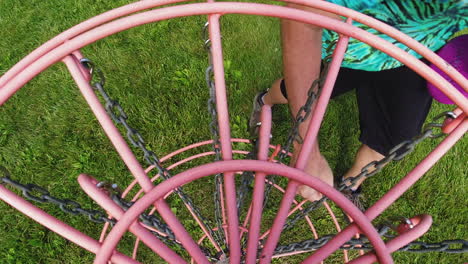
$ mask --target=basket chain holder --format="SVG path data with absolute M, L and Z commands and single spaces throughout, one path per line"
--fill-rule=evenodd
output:
M 430 215 L 421 215 L 403 219 L 397 226 L 397 235 L 388 235 L 389 227 L 375 228 L 371 222 L 405 192 L 451 148 L 468 130 L 468 100 L 447 81 L 416 58 L 393 45 L 369 33 L 351 25 L 351 21 L 358 21 L 390 36 L 416 51 L 441 69 L 468 91 L 468 82 L 464 77 L 427 48 L 393 28 L 357 12 L 323 1 L 292 0 L 287 2 L 308 6 L 347 17 L 346 22 L 341 22 L 319 15 L 282 6 L 241 2 L 220 2 L 194 3 L 166 6 L 182 1 L 176 0 L 148 0 L 134 3 L 109 11 L 71 28 L 43 45 L 22 60 L 0 78 L 0 106 L 38 74 L 57 62 L 64 62 L 89 106 L 135 180 L 122 194 L 84 173 L 77 180 L 85 192 L 109 214 L 110 218 L 98 210 L 87 210 L 71 200 L 54 197 L 42 187 L 30 184 L 24 185 L 11 179 L 7 170 L 3 168 L 0 189 L 0 199 L 41 224 L 96 255 L 95 263 L 136 263 L 136 248 L 140 241 L 168 263 L 187 263 L 174 249 L 183 247 L 194 263 L 257 263 L 270 263 L 272 258 L 313 251 L 303 263 L 319 263 L 340 248 L 345 249 L 344 261 L 348 261 L 346 249 L 372 249 L 353 259 L 350 263 L 393 263 L 390 253 L 398 250 L 423 251 L 467 252 L 467 242 L 463 240 L 452 240 L 434 244 L 413 242 L 428 230 L 432 222 Z M 190 15 L 208 15 L 206 46 L 210 56 L 210 65 L 206 73 L 210 95 L 210 112 L 217 120 L 212 123 L 213 140 L 197 143 L 176 151 L 160 159 L 147 148 L 141 135 L 127 123 L 127 116 L 120 106 L 104 89 L 104 74 L 80 53 L 80 49 L 98 40 L 127 29 L 152 22 Z M 289 152 L 287 143 L 282 150 L 270 145 L 271 123 L 271 106 L 263 105 L 258 136 L 254 145 L 257 160 L 242 159 L 233 161 L 233 153 L 248 154 L 232 148 L 235 142 L 249 143 L 248 140 L 231 138 L 224 74 L 220 27 L 220 17 L 232 13 L 279 17 L 316 25 L 340 33 L 325 78 L 319 81 L 320 93 L 312 112 L 312 92 L 304 111 L 297 114 L 298 121 L 311 115 L 311 121 L 300 153 L 294 168 L 275 162 L 275 157 L 269 157 L 270 148 L 279 152 L 282 160 Z M 442 125 L 431 124 L 416 139 L 398 144 L 384 160 L 374 162 L 363 168 L 362 173 L 342 184 L 336 190 L 316 178 L 308 176 L 303 170 L 308 156 L 316 138 L 350 37 L 360 40 L 394 57 L 434 84 L 458 106 Z M 339 192 L 352 186 L 359 178 L 372 176 L 383 168 L 389 161 L 402 159 L 423 139 L 435 136 L 435 127 L 441 127 L 446 136 L 437 147 L 400 181 L 363 213 Z M 39 203 L 54 203 L 66 212 L 86 216 L 98 222 L 106 222 L 100 242 L 46 213 L 5 187 L 11 186 L 22 191 L 25 197 Z M 338 234 L 319 238 L 307 214 L 322 204 L 333 215 L 325 200 L 332 201 L 354 220 L 343 230 L 337 225 Z M 212 226 L 181 187 L 199 178 L 215 175 L 215 203 L 216 229 Z M 208 144 L 215 146 L 213 152 L 189 158 L 195 159 L 204 155 L 215 155 L 215 162 L 194 167 L 173 176 L 169 170 L 181 164 L 163 165 L 170 158 L 184 152 Z M 173 193 L 180 198 L 205 234 L 195 240 L 172 211 L 165 198 Z M 249 210 L 244 222 L 240 224 L 240 204 L 237 196 L 245 190 L 236 190 L 235 177 L 237 172 L 254 172 L 254 185 Z M 299 219 L 306 219 L 315 238 L 283 246 L 277 246 L 283 229 L 293 227 Z M 271 188 L 284 192 L 272 226 L 261 235 L 262 213 L 265 206 L 265 190 Z M 297 188 L 302 183 L 324 194 L 324 198 L 305 207 L 294 199 Z M 133 256 L 129 257 L 116 250 L 116 246 L 128 230 L 138 238 Z M 124 126 L 130 143 L 141 150 L 150 167 L 144 169 L 114 123 Z M 290 179 L 287 188 L 283 190 L 269 179 L 268 174 Z M 123 199 L 137 183 L 142 190 L 129 202 Z M 163 182 L 155 186 L 152 182 L 160 176 Z M 148 177 L 154 167 L 157 171 L 155 178 Z M 104 107 L 95 91 L 106 101 Z M 211 247 L 200 246 L 206 239 Z M 294 126 L 289 138 L 295 139 Z M 363 236 L 359 239 L 351 238 L 358 233 Z M 244 234 L 248 237 L 245 244 L 241 238 Z M 151 213 L 144 212 L 153 205 Z M 377 169 L 369 172 L 370 166 Z M 111 224 L 112 230 L 105 232 Z M 295 217 L 287 219 L 296 212 Z

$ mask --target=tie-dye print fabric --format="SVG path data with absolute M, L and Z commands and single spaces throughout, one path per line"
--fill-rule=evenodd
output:
M 375 18 L 399 30 L 420 42 L 432 50 L 435 51 L 442 47 L 446 42 L 454 33 L 467 27 L 468 21 L 468 0 L 328 0 L 328 1 L 360 12 Z M 342 67 L 371 71 L 376 71 L 395 68 L 402 65 L 400 62 L 381 52 L 355 39 L 351 39 Z M 404 45 L 396 42 L 395 40 L 368 27 L 356 22 L 353 24 L 392 43 L 413 55 L 420 56 Z M 323 36 L 324 44 L 323 53 L 325 57 L 325 49 L 331 41 L 337 38 L 336 33 L 325 30 Z

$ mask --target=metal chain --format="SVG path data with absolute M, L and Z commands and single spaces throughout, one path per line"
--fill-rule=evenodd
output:
M 397 250 L 398 251 L 402 251 L 416 253 L 441 252 L 450 253 L 464 253 L 468 252 L 468 240 L 455 239 L 457 240 L 445 240 L 440 242 L 434 243 L 418 241 L 413 241 Z M 281 255 L 294 252 L 301 251 L 301 252 L 314 251 L 319 249 L 335 236 L 336 235 L 328 235 L 315 239 L 311 239 L 285 245 L 277 246 L 274 252 L 274 255 Z M 373 246 L 365 236 L 358 238 L 353 238 L 341 246 L 340 249 L 349 250 L 373 250 Z M 386 233 L 393 228 L 389 226 L 383 226 L 377 230 L 380 235 L 386 238 L 394 238 L 395 236 Z
M 44 188 L 34 184 L 27 184 L 25 185 L 10 178 L 10 174 L 6 168 L 0 166 L 0 172 L 4 174 L 0 179 L 0 184 L 5 184 L 20 190 L 25 198 L 37 202 L 45 204 L 49 203 L 57 206 L 61 210 L 66 213 L 75 216 L 81 215 L 86 216 L 93 222 L 98 223 L 108 223 L 113 226 L 117 223 L 117 219 L 109 218 L 105 212 L 93 209 L 84 209 L 80 203 L 69 199 L 61 199 L 53 196 Z M 168 228 L 166 224 L 160 222 L 155 216 L 143 214 L 139 217 L 145 225 L 157 229 L 159 232 L 150 231 L 154 234 L 161 240 L 171 245 L 176 245 L 182 248 L 181 244 L 176 241 L 172 231 Z M 119 205 L 126 211 L 132 203 L 126 202 L 121 198 L 117 198 L 114 194 L 113 199 Z
M 437 252 L 454 253 L 468 253 L 468 241 L 459 239 L 454 240 L 445 240 L 441 242 L 435 243 L 427 243 L 418 241 L 412 242 L 405 246 L 399 249 L 398 251 L 403 251 L 417 253 Z
M 302 123 L 310 116 L 312 110 L 312 106 L 318 97 L 327 77 L 331 61 L 332 56 L 327 56 L 322 60 L 323 68 L 321 71 L 319 78 L 314 81 L 309 89 L 307 94 L 307 98 L 305 103 L 298 111 L 295 118 L 293 126 L 290 131 L 287 139 L 285 144 L 281 148 L 281 150 L 278 155 L 278 162 L 282 162 L 287 156 L 293 143 L 295 140 L 302 144 L 302 139 L 299 134 L 299 128 Z M 331 51 L 335 47 L 337 42 L 333 40 L 327 48 L 327 51 Z
M 157 228 L 160 231 L 166 235 L 172 240 L 176 239 L 174 234 L 167 224 L 164 223 L 158 218 L 154 215 L 149 215 L 145 213 L 141 213 L 143 214 L 140 214 L 139 219 L 146 225 Z M 124 200 L 119 192 L 111 192 L 111 196 L 110 194 L 111 199 L 125 211 L 126 211 L 135 203 Z
M 111 219 L 106 216 L 108 215 L 101 211 L 92 209 L 84 209 L 78 202 L 67 199 L 60 199 L 53 196 L 46 189 L 34 184 L 28 184 L 24 185 L 19 182 L 14 180 L 10 178 L 10 174 L 4 167 L 0 166 L 0 173 L 3 173 L 3 177 L 0 178 L 0 184 L 8 185 L 17 189 L 21 191 L 24 197 L 30 200 L 41 203 L 49 203 L 53 204 L 57 206 L 64 212 L 75 216 L 80 215 L 86 216 L 90 221 L 97 223 L 109 223 L 113 225 L 116 223 L 115 219 Z
M 118 102 L 118 101 L 112 99 L 104 89 L 105 79 L 103 72 L 89 59 L 81 59 L 80 61 L 84 67 L 90 71 L 92 78 L 97 78 L 97 81 L 90 80 L 93 89 L 97 90 L 104 100 L 105 102 L 105 108 L 116 124 L 122 124 L 126 130 L 128 139 L 133 146 L 138 148 L 143 152 L 145 161 L 150 165 L 156 167 L 159 173 L 164 180 L 166 180 L 172 177 L 169 171 L 163 166 L 155 153 L 147 149 L 144 139 L 138 131 L 128 124 L 128 116 Z M 208 230 L 211 236 L 213 236 L 213 232 L 207 221 L 202 215 L 199 209 L 194 204 L 191 198 L 183 192 L 182 187 L 178 187 L 174 191 L 191 210 L 200 221 L 204 229 Z
M 177 246 L 180 250 L 184 248 L 182 244 L 177 241 L 174 234 L 167 224 L 164 223 L 158 218 L 154 215 L 149 215 L 145 213 L 141 213 L 139 218 L 143 224 L 149 227 L 152 227 L 158 230 L 160 232 L 156 232 L 152 230 L 148 230 L 164 243 L 169 246 Z M 115 192 L 111 192 L 110 198 L 125 211 L 126 211 L 135 203 L 124 200 L 119 193 Z M 207 257 L 209 257 L 212 255 L 206 249 L 204 252 Z
M 322 237 L 315 239 L 311 239 L 303 241 L 282 246 L 278 246 L 275 250 L 275 254 L 281 254 L 293 252 L 298 251 L 311 251 L 319 249 L 323 246 L 337 234 L 332 235 L 326 235 Z M 369 249 L 373 249 L 373 248 L 369 241 L 364 235 L 359 238 L 353 238 L 351 239 L 340 247 L 342 249 L 351 250 L 358 249 L 356 250 Z M 394 228 L 388 225 L 382 225 L 377 229 L 378 235 L 388 238 L 394 238 L 390 235 L 387 233 Z M 407 218 L 404 219 L 407 220 Z
M 289 153 L 292 145 L 295 140 L 302 144 L 302 139 L 299 134 L 299 128 L 302 123 L 310 116 L 314 102 L 316 101 L 327 77 L 328 72 L 331 60 L 331 56 L 327 56 L 322 60 L 323 68 L 318 79 L 314 80 L 314 81 L 308 91 L 307 95 L 307 99 L 304 105 L 301 107 L 296 115 L 293 126 L 290 131 L 286 140 L 285 144 L 282 145 L 278 155 L 277 162 L 282 163 Z M 275 183 L 275 176 L 271 175 L 268 179 L 268 183 L 265 189 L 265 193 L 264 198 L 263 207 L 265 207 L 267 203 L 272 187 Z M 303 217 L 311 211 L 318 207 L 325 200 L 323 196 L 318 202 L 317 200 L 315 205 L 313 202 L 309 209 L 307 213 L 302 214 L 299 218 Z M 336 41 L 330 44 L 327 48 L 327 50 L 331 50 L 336 45 Z M 285 228 L 289 226 L 289 222 L 286 222 Z M 294 223 L 298 221 L 295 219 Z
M 83 209 L 79 203 L 68 199 L 60 199 L 50 195 L 48 191 L 41 187 L 33 184 L 28 184 L 24 185 L 11 179 L 8 170 L 0 165 L 0 172 L 4 173 L 0 179 L 0 183 L 13 187 L 21 191 L 26 198 L 41 203 L 50 203 L 56 205 L 64 212 L 73 215 L 81 215 L 88 216 L 89 220 L 98 223 L 109 223 L 115 226 L 116 220 L 108 217 L 104 212 L 96 210 L 91 210 Z M 429 243 L 418 241 L 411 242 L 397 251 L 403 251 L 417 253 L 437 252 L 456 253 L 464 253 L 468 252 L 468 241 L 459 239 L 453 240 L 446 240 L 436 243 Z M 297 251 L 310 251 L 317 250 L 328 242 L 335 235 L 327 235 L 316 239 L 312 239 L 286 245 L 278 246 L 275 250 L 274 255 L 289 253 Z M 174 245 L 182 249 L 183 247 L 175 238 L 171 230 L 155 216 L 142 213 L 139 218 L 145 225 L 155 228 L 165 235 L 161 235 L 160 233 L 149 230 L 151 232 L 168 245 Z M 354 250 L 358 250 L 367 249 L 372 250 L 373 248 L 367 239 L 364 237 L 359 239 L 353 238 L 341 247 L 341 249 Z M 110 198 L 126 211 L 135 203 L 126 201 L 119 195 L 112 194 Z M 385 234 L 392 228 L 388 226 L 384 226 L 378 229 L 379 234 L 388 238 L 395 237 Z M 211 256 L 208 249 L 201 247 L 205 254 L 213 261 L 218 259 Z
M 438 138 L 444 135 L 443 133 L 435 134 L 434 129 L 443 127 L 441 123 L 435 123 L 435 121 L 438 121 L 442 118 L 449 117 L 453 117 L 455 114 L 452 112 L 445 112 L 440 114 L 433 119 L 434 122 L 428 124 L 423 127 L 423 131 L 417 136 L 410 140 L 406 140 L 392 148 L 389 152 L 385 157 L 378 161 L 373 161 L 368 164 L 361 169 L 361 173 L 355 176 L 344 179 L 339 183 L 338 188 L 339 191 L 351 190 L 355 186 L 357 182 L 363 178 L 367 178 L 372 176 L 376 174 L 382 170 L 389 162 L 394 161 L 399 161 L 415 150 L 416 145 L 422 141 L 427 138 Z
M 361 169 L 361 173 L 353 177 L 342 179 L 337 188 L 341 192 L 352 189 L 361 178 L 368 178 L 378 173 L 391 161 L 398 161 L 402 159 L 414 150 L 416 145 L 427 138 L 437 138 L 444 134 L 435 134 L 434 129 L 441 127 L 441 124 L 435 123 L 434 122 L 424 126 L 422 133 L 415 137 L 411 140 L 407 140 L 399 144 L 390 150 L 387 156 L 378 161 L 372 161 Z M 309 204 L 306 208 L 296 214 L 292 219 L 288 220 L 284 227 L 286 229 L 290 228 L 296 224 L 299 220 L 323 204 L 323 202 L 329 200 L 325 195 L 322 198 Z M 443 117 L 448 116 L 453 116 L 453 112 L 445 112 L 435 117 L 433 121 L 437 121 Z

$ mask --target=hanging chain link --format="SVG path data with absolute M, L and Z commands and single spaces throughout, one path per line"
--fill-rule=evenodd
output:
M 91 61 L 83 58 L 80 62 L 89 70 L 93 79 L 98 79 L 92 85 L 105 101 L 105 109 L 116 124 L 121 124 L 125 128 L 129 142 L 141 150 L 147 163 L 156 167 L 163 178 L 167 179 L 171 177 L 169 171 L 163 167 L 155 153 L 147 149 L 144 139 L 139 132 L 128 124 L 128 116 L 117 101 L 112 99 L 104 89 L 105 79 L 103 72 Z M 4 175 L 0 179 L 0 184 L 8 185 L 21 191 L 24 197 L 35 202 L 54 204 L 64 212 L 75 216 L 80 215 L 86 216 L 90 220 L 97 223 L 108 223 L 115 226 L 116 220 L 108 217 L 103 211 L 91 209 L 83 209 L 79 203 L 73 200 L 57 198 L 51 195 L 49 191 L 35 184 L 28 184 L 24 185 L 11 179 L 8 171 L 0 165 L 0 172 Z M 399 161 L 412 152 L 417 144 L 427 138 L 437 138 L 444 135 L 443 133 L 435 134 L 434 129 L 442 127 L 442 124 L 433 122 L 425 126 L 422 133 L 410 140 L 406 140 L 396 146 L 381 160 L 372 162 L 363 167 L 360 174 L 342 180 L 338 185 L 337 190 L 342 191 L 351 190 L 361 179 L 370 177 L 378 173 L 391 161 Z M 306 103 L 299 109 L 285 144 L 281 148 L 276 161 L 282 163 L 287 156 L 294 141 L 303 142 L 299 134 L 299 126 L 311 115 L 312 107 L 318 96 L 328 73 L 330 57 L 326 57 L 323 62 L 323 68 L 319 79 L 315 80 L 308 91 Z M 213 147 L 216 161 L 221 159 L 221 145 L 219 139 L 219 129 L 217 119 L 215 85 L 213 79 L 213 69 L 211 53 L 211 44 L 207 34 L 208 23 L 203 27 L 204 37 L 204 46 L 208 53 L 209 65 L 205 72 L 205 79 L 210 92 L 210 97 L 208 101 L 208 110 L 212 118 L 210 125 L 210 130 L 213 137 Z M 185 204 L 187 204 L 209 232 L 223 252 L 228 249 L 224 234 L 222 225 L 220 188 L 223 183 L 222 174 L 216 174 L 215 179 L 216 190 L 214 195 L 215 205 L 215 215 L 218 228 L 218 232 L 214 232 L 210 227 L 190 198 L 183 192 L 181 187 L 175 190 Z M 468 241 L 458 239 L 454 240 L 445 240 L 438 243 L 412 242 L 397 250 L 418 253 L 433 252 L 460 253 L 468 252 Z M 138 217 L 144 225 L 157 229 L 159 232 L 150 231 L 167 244 L 183 247 L 176 239 L 171 229 L 156 216 L 143 213 Z M 335 235 L 328 235 L 318 238 L 276 247 L 274 254 L 278 255 L 300 251 L 311 251 L 319 249 L 329 241 Z M 310 203 L 308 207 L 299 212 L 285 224 L 284 229 L 288 229 L 295 225 L 299 220 L 323 204 L 328 198 L 323 196 L 320 200 Z M 340 249 L 353 250 L 373 250 L 372 246 L 366 238 L 353 238 L 343 245 Z M 119 193 L 112 193 L 110 198 L 126 211 L 135 203 L 124 200 Z M 246 189 L 253 179 L 251 171 L 249 175 L 243 175 L 241 185 Z M 274 182 L 271 177 L 265 191 L 264 207 Z M 448 116 L 453 118 L 454 114 L 449 111 L 436 116 L 435 121 Z M 239 198 L 237 202 L 238 210 L 242 205 L 245 192 L 238 192 Z M 385 234 L 389 227 L 385 227 L 378 231 L 383 237 L 393 237 Z M 208 249 L 200 247 L 211 260 L 218 260 L 210 254 Z M 255 156 L 255 151 L 248 154 Z M 255 145 L 256 138 L 252 141 Z
M 144 158 L 148 165 L 155 166 L 163 179 L 166 180 L 172 177 L 169 171 L 163 166 L 155 153 L 147 149 L 144 139 L 139 132 L 128 124 L 128 117 L 118 102 L 118 101 L 112 99 L 104 89 L 105 79 L 103 72 L 89 59 L 81 59 L 80 61 L 84 67 L 88 69 L 92 77 L 91 83 L 92 87 L 100 93 L 105 102 L 105 108 L 113 120 L 117 124 L 122 124 L 126 130 L 128 139 L 133 146 L 138 148 L 144 153 Z M 202 227 L 209 232 L 211 237 L 213 237 L 213 232 L 207 220 L 202 215 L 199 209 L 195 205 L 190 197 L 182 191 L 182 187 L 178 187 L 174 191 L 189 208 L 198 219 L 200 219 L 200 224 L 204 226 Z M 97 81 L 93 81 L 94 77 L 96 77 Z
M 53 204 L 57 206 L 64 212 L 75 216 L 80 215 L 86 216 L 90 221 L 97 223 L 108 223 L 114 225 L 116 221 L 107 217 L 107 214 L 101 211 L 92 209 L 85 209 L 77 202 L 72 200 L 66 199 L 60 199 L 53 196 L 46 189 L 34 184 L 28 184 L 24 185 L 19 182 L 14 180 L 10 178 L 10 175 L 6 168 L 0 166 L 0 171 L 3 175 L 0 179 L 0 184 L 8 185 L 17 189 L 21 191 L 24 197 L 30 200 L 41 203 L 49 203 Z
M 154 234 L 167 245 L 177 246 L 180 250 L 184 248 L 182 244 L 176 240 L 175 236 L 171 229 L 157 217 L 154 215 L 143 213 L 138 216 L 142 223 L 148 226 L 157 228 L 163 235 L 160 234 L 151 230 L 148 230 Z M 120 192 L 112 190 L 109 190 L 111 199 L 124 210 L 127 211 L 132 205 L 133 207 L 134 202 L 130 202 L 123 199 Z M 211 254 L 210 250 L 203 246 L 199 245 L 200 248 L 207 258 L 208 258 L 212 261 L 217 261 L 218 259 Z
M 67 199 L 61 199 L 53 196 L 44 188 L 34 184 L 27 184 L 25 185 L 10 178 L 10 174 L 7 169 L 0 165 L 0 173 L 4 175 L 0 179 L 0 184 L 8 185 L 21 191 L 24 197 L 33 201 L 45 204 L 52 204 L 56 206 L 65 213 L 75 216 L 82 215 L 87 216 L 90 221 L 97 223 L 109 223 L 112 227 L 117 223 L 117 219 L 109 218 L 105 212 L 99 210 L 89 209 L 84 209 L 78 202 Z M 138 217 L 145 226 L 156 229 L 157 232 L 150 229 L 147 230 L 154 235 L 164 243 L 169 246 L 173 246 L 181 250 L 184 248 L 182 244 L 176 240 L 175 236 L 168 226 L 155 216 L 143 213 Z M 114 188 L 105 188 L 101 182 L 96 187 L 103 188 L 110 193 L 111 199 L 125 211 L 126 211 L 135 203 L 124 200 L 118 191 L 117 193 Z M 207 248 L 200 245 L 201 249 L 208 258 L 213 261 L 218 259 L 211 255 L 210 251 Z
M 331 240 L 335 235 L 329 235 L 320 237 L 316 239 L 310 239 L 295 243 L 291 243 L 287 245 L 283 245 L 277 246 L 274 252 L 274 255 L 278 255 L 290 253 L 298 251 L 303 251 L 305 252 L 310 251 L 314 251 L 319 249 Z M 373 249 L 372 245 L 369 242 L 366 237 L 362 236 L 361 238 L 353 238 L 341 246 L 340 249 L 353 250 Z M 385 236 L 390 229 L 388 226 L 384 226 L 377 230 L 380 236 Z
M 25 185 L 11 179 L 10 174 L 6 168 L 0 166 L 0 171 L 3 175 L 0 179 L 1 184 L 8 185 L 21 191 L 27 199 L 41 203 L 48 203 L 56 205 L 64 212 L 74 216 L 81 215 L 87 216 L 92 221 L 98 223 L 108 223 L 113 226 L 118 221 L 108 217 L 103 211 L 95 210 L 83 209 L 79 203 L 71 200 L 57 198 L 53 196 L 45 189 L 34 184 L 27 184 Z M 417 253 L 437 252 L 454 253 L 464 253 L 468 252 L 468 241 L 459 239 L 453 240 L 446 240 L 436 243 L 430 243 L 418 241 L 412 242 L 397 250 Z M 335 235 L 328 235 L 315 239 L 311 239 L 285 245 L 277 246 L 274 252 L 274 256 L 299 251 L 313 251 L 319 249 L 329 241 Z M 168 245 L 174 245 L 181 249 L 184 247 L 177 240 L 176 242 L 174 235 L 170 229 L 155 216 L 144 213 L 138 218 L 147 226 L 155 228 L 160 232 L 149 231 L 155 235 L 161 240 Z M 354 238 L 343 245 L 340 249 L 353 250 L 372 250 L 373 248 L 367 238 L 363 237 L 358 239 Z M 126 211 L 135 203 L 122 199 L 120 195 L 112 193 L 110 198 Z M 387 226 L 382 226 L 378 231 L 379 235 L 389 238 L 395 237 L 386 233 L 393 227 Z M 213 261 L 218 259 L 211 256 L 208 249 L 201 247 L 202 251 Z
M 295 118 L 293 126 L 290 131 L 287 139 L 285 143 L 281 148 L 281 150 L 278 155 L 278 162 L 282 162 L 287 156 L 290 151 L 292 145 L 295 140 L 302 144 L 302 139 L 299 134 L 299 128 L 302 123 L 307 120 L 310 115 L 312 111 L 312 106 L 319 96 L 322 88 L 326 80 L 328 73 L 331 61 L 331 55 L 325 57 L 322 61 L 323 69 L 321 70 L 319 78 L 313 81 L 313 82 L 307 93 L 307 98 L 305 103 L 298 111 Z M 333 41 L 327 48 L 327 52 L 333 50 L 336 45 L 337 41 Z
M 25 185 L 10 178 L 10 174 L 6 168 L 0 166 L 0 172 L 4 174 L 0 179 L 0 183 L 13 187 L 21 191 L 24 197 L 30 200 L 41 203 L 46 204 L 48 203 L 56 206 L 65 213 L 75 216 L 82 215 L 88 217 L 89 220 L 96 223 L 108 223 L 112 225 L 115 225 L 117 221 L 115 219 L 107 217 L 106 213 L 102 211 L 93 209 L 84 209 L 78 202 L 67 199 L 61 199 L 53 196 L 44 188 L 34 184 L 27 184 Z M 169 244 L 181 246 L 179 242 L 176 241 L 172 232 L 166 224 L 160 222 L 155 216 L 143 214 L 139 217 L 145 225 L 157 229 L 159 232 L 150 231 L 154 234 L 161 240 L 169 243 Z M 132 203 L 126 202 L 121 198 L 113 195 L 113 200 L 119 199 L 119 205 L 126 211 Z
M 464 253 L 468 252 L 468 241 L 459 239 L 454 240 L 445 240 L 440 242 L 434 243 L 417 241 L 411 242 L 396 251 L 402 251 L 416 253 L 441 252 L 450 253 Z M 306 240 L 299 242 L 286 245 L 277 246 L 274 252 L 274 255 L 280 255 L 299 251 L 302 252 L 314 251 L 319 249 L 332 239 L 336 235 L 326 235 L 319 238 Z M 361 236 L 360 238 L 353 238 L 341 246 L 340 249 L 349 250 L 373 250 L 373 246 L 365 236 Z M 387 234 L 389 230 L 393 229 L 392 227 L 384 225 L 377 230 L 380 236 L 391 239 L 396 237 L 393 235 Z
M 363 178 L 371 177 L 379 172 L 391 161 L 398 161 L 402 159 L 414 150 L 415 146 L 427 138 L 437 138 L 443 136 L 443 133 L 435 134 L 433 129 L 442 127 L 442 124 L 433 122 L 424 126 L 422 133 L 410 140 L 404 141 L 390 150 L 387 156 L 378 161 L 372 161 L 361 169 L 361 173 L 353 177 L 342 179 L 337 188 L 341 192 L 350 190 Z M 281 148 L 281 150 L 278 155 L 277 161 L 282 163 L 289 153 L 295 139 L 302 144 L 302 139 L 299 134 L 299 127 L 311 114 L 313 104 L 318 97 L 321 89 L 327 77 L 328 72 L 332 56 L 331 52 L 336 45 L 337 41 L 333 41 L 327 48 L 327 56 L 322 60 L 323 68 L 318 79 L 314 81 L 308 92 L 308 97 L 305 104 L 299 110 L 296 117 L 285 144 Z M 303 218 L 311 212 L 321 206 L 328 199 L 325 195 L 319 200 L 309 203 L 307 207 L 295 214 L 293 218 L 288 219 L 283 228 L 288 229 L 295 225 L 299 220 Z M 453 117 L 456 115 L 451 112 L 445 112 L 433 118 L 435 122 L 444 117 Z M 266 189 L 265 202 L 268 197 L 272 184 L 269 184 Z
M 436 134 L 434 130 L 442 127 L 442 123 L 436 123 L 436 121 L 440 121 L 442 118 L 451 117 L 451 118 L 455 116 L 454 112 L 444 112 L 438 115 L 434 118 L 432 122 L 424 126 L 422 132 L 411 140 L 406 140 L 394 147 L 389 152 L 385 157 L 378 161 L 373 161 L 368 164 L 361 169 L 361 173 L 355 176 L 344 179 L 340 182 L 337 189 L 340 191 L 350 190 L 363 178 L 367 178 L 372 176 L 376 174 L 382 170 L 389 162 L 394 161 L 400 161 L 409 154 L 414 151 L 415 147 L 422 141 L 428 138 L 438 138 L 444 135 L 443 133 Z

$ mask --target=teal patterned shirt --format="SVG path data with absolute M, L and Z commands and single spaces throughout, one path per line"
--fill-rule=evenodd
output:
M 397 29 L 415 39 L 430 49 L 435 51 L 442 47 L 446 42 L 454 33 L 467 27 L 468 21 L 468 0 L 328 0 L 328 1 L 357 11 L 377 19 Z M 376 71 L 395 68 L 402 65 L 400 62 L 360 41 L 351 38 L 342 66 L 348 68 L 372 71 Z M 421 59 L 422 57 L 404 45 L 385 35 L 355 21 L 353 24 L 390 42 Z M 324 29 L 323 38 L 324 43 L 322 55 L 326 56 L 326 48 L 331 41 L 337 39 L 337 34 Z

